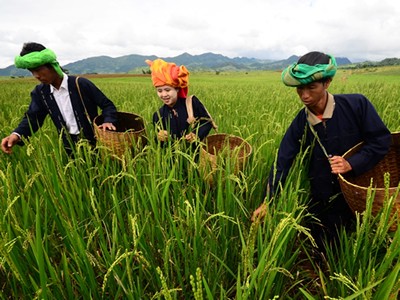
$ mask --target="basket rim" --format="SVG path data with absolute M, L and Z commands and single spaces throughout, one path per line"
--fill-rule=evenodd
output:
M 117 111 L 116 114 L 119 115 L 127 115 L 139 117 L 143 119 L 144 119 L 142 115 L 136 113 L 128 112 Z M 93 120 L 97 120 L 96 119 L 103 116 L 102 114 L 98 114 Z
M 239 138 L 243 140 L 246 140 L 241 137 L 236 135 L 235 135 L 227 133 L 212 133 L 214 134 L 210 134 L 205 137 L 206 138 L 214 136 L 226 136 Z
M 139 130 L 129 129 L 125 131 L 119 131 L 107 130 L 103 131 L 101 128 L 100 130 L 98 125 L 97 124 L 95 129 L 103 134 L 114 134 L 118 135 L 118 134 L 135 133 L 139 133 L 145 131 L 145 128 L 143 128 Z
M 220 137 L 220 136 L 236 138 L 236 139 L 240 139 L 242 142 L 242 144 L 244 144 L 250 149 L 248 150 L 250 151 L 246 152 L 246 156 L 249 156 L 252 152 L 253 150 L 251 145 L 248 141 L 243 138 L 242 137 L 227 133 L 213 133 L 215 134 L 210 134 L 206 136 L 202 142 L 204 144 L 202 148 L 207 145 L 207 139 L 210 137 Z
M 353 187 L 366 191 L 369 189 L 371 189 L 375 191 L 386 191 L 386 188 L 384 187 L 372 187 L 371 185 L 367 187 L 358 185 L 351 182 L 346 179 L 343 175 L 344 174 L 339 173 L 338 175 L 339 181 L 341 181 L 346 184 L 352 187 Z M 350 152 L 364 143 L 364 141 L 363 141 L 359 143 L 358 143 L 346 151 L 342 156 L 342 157 L 346 157 Z M 391 132 L 391 136 L 399 136 L 400 138 L 400 131 L 395 131 L 397 132 Z M 391 190 L 395 190 L 399 188 L 400 184 L 400 182 L 397 187 L 390 187 L 387 189 Z
M 251 148 L 251 144 L 245 139 L 239 136 L 231 134 L 225 133 L 217 133 L 213 134 L 210 134 L 205 137 L 203 141 L 205 142 L 208 138 L 213 137 L 220 137 L 222 136 L 226 137 L 230 137 L 239 139 L 243 141 L 243 143 L 245 143 L 249 145 Z
M 386 191 L 386 188 L 384 187 L 379 187 L 367 186 L 369 187 L 362 186 L 352 183 L 347 180 L 342 176 L 340 176 L 343 182 L 344 183 L 352 187 L 363 190 L 363 191 L 367 191 L 370 189 L 374 191 Z M 390 191 L 397 190 L 399 187 L 400 189 L 400 182 L 397 187 L 389 187 L 388 190 Z
M 98 131 L 102 133 L 100 134 L 109 134 L 118 135 L 130 133 L 140 133 L 146 130 L 145 126 L 141 129 L 139 130 L 129 129 L 125 131 L 117 131 L 109 130 L 103 131 L 99 129 L 99 125 L 97 125 L 96 120 L 98 118 L 102 116 L 102 114 L 98 114 L 93 120 L 93 126 L 97 132 Z M 143 121 L 143 125 L 144 125 L 144 119 L 142 116 L 136 113 L 127 112 L 117 111 L 117 115 L 119 114 L 124 115 L 128 115 L 138 117 Z

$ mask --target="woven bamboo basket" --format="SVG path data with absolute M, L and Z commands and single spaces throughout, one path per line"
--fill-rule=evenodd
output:
M 143 118 L 137 114 L 124 112 L 117 112 L 117 122 L 115 131 L 108 130 L 104 131 L 98 127 L 104 123 L 104 117 L 101 115 L 97 116 L 94 120 L 95 135 L 100 144 L 107 147 L 114 155 L 121 157 L 128 150 L 132 150 L 141 149 L 147 142 Z
M 375 215 L 381 210 L 387 198 L 384 177 L 385 173 L 390 173 L 390 182 L 388 192 L 390 196 L 397 195 L 392 208 L 391 215 L 392 216 L 397 213 L 400 219 L 400 193 L 396 195 L 397 189 L 400 181 L 400 132 L 392 133 L 392 144 L 387 154 L 375 167 L 359 176 L 352 176 L 345 174 L 339 174 L 339 181 L 342 192 L 349 206 L 353 212 L 363 212 L 366 208 L 366 201 L 369 187 L 371 187 L 374 198 L 372 206 L 372 214 Z M 363 143 L 360 143 L 355 146 L 346 152 L 343 156 L 345 158 L 351 157 L 355 153 L 361 149 Z M 389 230 L 396 230 L 398 224 L 394 224 Z
M 252 152 L 252 147 L 247 141 L 237 136 L 220 133 L 207 136 L 204 140 L 204 144 L 200 151 L 199 168 L 204 178 L 212 185 L 214 174 L 216 173 L 218 166 L 229 163 L 235 175 L 236 174 L 243 169 L 247 160 Z

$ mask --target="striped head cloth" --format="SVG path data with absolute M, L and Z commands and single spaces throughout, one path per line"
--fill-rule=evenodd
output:
M 337 70 L 337 66 L 335 58 L 331 55 L 327 55 L 329 58 L 329 63 L 325 64 L 320 64 L 310 65 L 302 63 L 295 63 L 286 68 L 282 73 L 281 78 L 284 84 L 287 86 L 295 87 L 308 84 L 319 80 L 327 78 L 331 78 L 335 75 Z
M 189 72 L 184 65 L 178 66 L 174 63 L 168 63 L 161 59 L 157 59 L 153 61 L 147 60 L 146 59 L 146 63 L 150 66 L 152 82 L 155 87 L 160 86 L 167 85 L 171 86 L 175 88 L 179 88 L 178 96 L 182 98 L 187 98 L 189 79 Z

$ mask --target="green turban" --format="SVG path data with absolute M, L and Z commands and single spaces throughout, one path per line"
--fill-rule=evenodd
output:
M 58 75 L 63 76 L 62 70 L 56 58 L 55 53 L 51 50 L 47 48 L 41 51 L 35 51 L 22 56 L 15 56 L 15 67 L 23 69 L 34 69 L 41 66 L 46 64 L 50 64 L 54 68 Z
M 308 84 L 325 78 L 331 78 L 335 75 L 337 68 L 336 60 L 333 56 L 329 55 L 330 59 L 328 64 L 317 64 L 312 66 L 305 64 L 301 64 L 295 63 L 285 69 L 282 73 L 281 77 L 283 82 L 286 86 L 290 86 L 295 87 Z

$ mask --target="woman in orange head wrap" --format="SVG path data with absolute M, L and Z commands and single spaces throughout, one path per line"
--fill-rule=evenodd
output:
M 183 65 L 178 67 L 175 63 L 168 63 L 161 59 L 157 59 L 153 61 L 147 60 L 146 59 L 146 63 L 150 65 L 151 71 L 152 82 L 155 87 L 166 85 L 179 89 L 178 97 L 186 98 L 188 90 L 189 74 L 188 70 Z
M 176 139 L 183 138 L 190 142 L 201 140 L 207 136 L 214 125 L 211 117 L 205 107 L 196 96 L 190 96 L 187 100 L 189 77 L 189 73 L 185 66 L 178 66 L 174 63 L 168 63 L 161 59 L 157 59 L 153 61 L 146 60 L 146 63 L 150 66 L 152 82 L 157 92 L 157 94 L 164 104 L 153 116 L 153 123 L 157 130 L 157 137 L 160 142 L 166 142 L 169 138 Z M 193 114 L 193 118 L 189 118 L 188 108 L 190 109 L 190 98 Z

